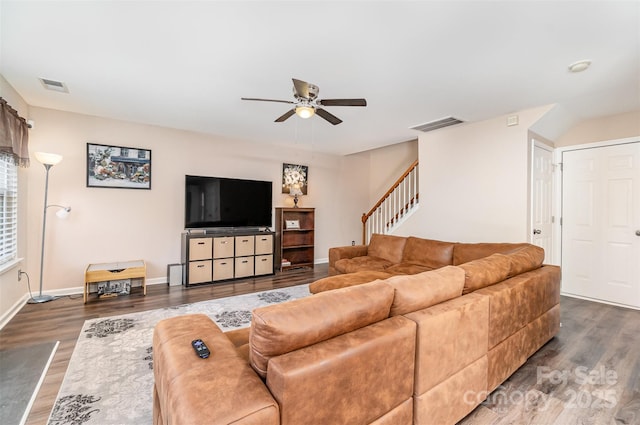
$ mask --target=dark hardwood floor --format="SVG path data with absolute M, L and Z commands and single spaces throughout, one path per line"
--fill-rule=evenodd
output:
M 152 285 L 147 286 L 147 296 L 143 296 L 140 288 L 133 288 L 131 295 L 98 300 L 94 294 L 88 303 L 84 305 L 82 294 L 60 298 L 44 304 L 26 304 L 0 331 L 0 350 L 27 346 L 50 341 L 61 341 L 26 423 L 28 425 L 41 425 L 46 423 L 60 387 L 82 326 L 86 320 L 90 319 L 150 310 L 207 300 L 298 285 L 312 282 L 327 275 L 328 265 L 321 264 L 312 269 L 293 270 L 273 275 L 227 282 L 218 284 L 193 287 L 186 289 L 182 286 Z
M 531 424 L 592 425 L 609 424 L 640 425 L 640 311 L 627 309 L 562 296 L 561 305 L 562 328 L 559 333 L 468 416 L 460 424 Z M 191 288 L 149 285 L 147 297 L 142 296 L 140 289 L 127 296 L 102 300 L 93 299 L 85 306 L 81 294 L 38 305 L 27 304 L 0 332 L 0 349 L 7 349 L 51 341 L 61 342 L 27 421 L 31 425 L 45 424 L 62 381 L 83 323 L 88 319 L 117 315 L 290 286 L 311 282 L 327 275 L 327 265 L 317 265 L 313 270 L 296 270 L 265 277 Z

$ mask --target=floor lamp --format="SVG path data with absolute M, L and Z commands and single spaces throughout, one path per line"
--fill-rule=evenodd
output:
M 43 277 L 44 255 L 46 229 L 47 213 L 47 209 L 50 207 L 56 207 L 60 208 L 56 215 L 60 218 L 66 218 L 72 208 L 59 205 L 47 205 L 48 189 L 49 171 L 51 167 L 58 164 L 63 158 L 61 155 L 41 152 L 36 152 L 35 155 L 36 159 L 43 164 L 46 170 L 43 216 L 42 237 L 40 268 L 39 295 L 31 298 L 28 302 L 35 303 L 44 303 L 55 299 L 54 296 L 42 294 L 43 284 Z

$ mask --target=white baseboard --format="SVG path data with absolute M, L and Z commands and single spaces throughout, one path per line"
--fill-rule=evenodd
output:
M 0 317 L 0 330 L 15 316 L 26 303 L 30 297 L 28 293 L 25 293 L 22 297 L 15 302 L 13 306 Z
M 0 319 L 0 330 L 13 318 L 28 301 L 30 299 L 30 295 L 27 291 Z M 71 287 L 47 291 L 43 291 L 43 294 L 59 297 L 83 294 L 84 286 L 78 286 L 74 287 Z M 147 285 L 151 285 L 168 284 L 168 277 L 159 277 L 145 280 Z M 321 264 L 328 263 L 328 258 L 324 258 L 322 259 L 318 259 L 313 262 L 316 264 Z
M 80 286 L 76 287 L 72 287 L 55 290 L 43 292 L 48 295 L 57 296 L 55 297 L 64 296 L 82 294 L 84 290 L 84 286 Z M 158 278 L 146 279 L 146 284 L 148 285 L 167 284 L 167 277 L 160 277 Z
M 561 291 L 560 295 L 583 300 L 597 302 L 603 304 L 611 305 L 613 306 L 626 308 L 636 310 L 640 310 L 640 307 L 612 302 L 607 301 L 588 297 L 567 293 Z
M 0 330 L 17 314 L 28 301 L 31 296 L 28 291 L 17 301 L 14 304 L 11 308 L 0 317 Z M 50 295 L 56 297 L 61 297 L 73 295 L 83 294 L 84 286 L 79 286 L 73 287 L 59 289 L 48 291 L 43 291 L 43 295 Z M 159 277 L 157 278 L 147 279 L 145 284 L 150 285 L 167 284 L 167 277 Z M 32 291 L 32 294 L 40 293 Z

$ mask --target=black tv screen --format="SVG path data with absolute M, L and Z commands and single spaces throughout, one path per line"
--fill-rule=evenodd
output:
M 185 194 L 185 228 L 250 227 L 272 227 L 272 182 L 214 177 L 194 176 L 186 175 Z

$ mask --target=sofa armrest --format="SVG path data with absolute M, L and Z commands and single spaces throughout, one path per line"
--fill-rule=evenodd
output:
M 368 245 L 357 245 L 353 246 L 334 247 L 329 249 L 329 276 L 333 275 L 340 274 L 335 268 L 335 264 L 338 260 L 343 259 L 348 259 L 362 256 L 366 256 L 368 252 Z
M 186 424 L 262 424 L 277 425 L 279 421 L 279 407 L 263 382 L 247 362 L 237 351 L 235 346 L 210 318 L 202 314 L 180 316 L 160 321 L 155 327 L 153 336 L 154 370 L 154 425 L 175 423 Z M 211 355 L 206 359 L 199 359 L 191 346 L 191 340 L 201 338 L 210 349 Z

